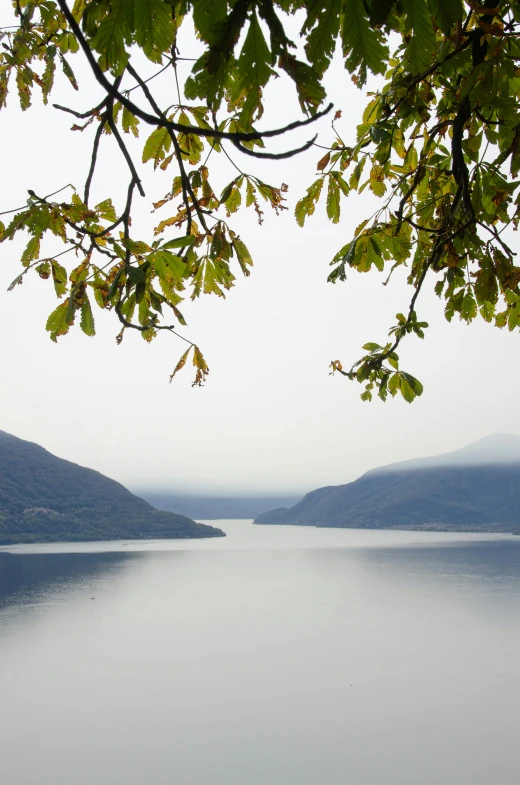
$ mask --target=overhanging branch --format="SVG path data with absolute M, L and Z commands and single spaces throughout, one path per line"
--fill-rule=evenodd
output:
M 283 127 L 266 131 L 244 132 L 227 132 L 216 129 L 207 129 L 196 126 L 185 125 L 161 118 L 144 111 L 117 89 L 115 85 L 111 83 L 97 62 L 86 39 L 64 0 L 58 0 L 59 6 L 78 41 L 88 61 L 96 80 L 110 96 L 119 102 L 137 117 L 150 125 L 163 127 L 176 133 L 191 133 L 198 136 L 221 139 L 225 139 L 235 142 L 257 141 L 262 139 L 275 137 L 306 126 L 315 122 L 330 112 L 333 106 L 332 102 L 323 110 L 304 120 L 293 122 Z M 285 153 L 282 157 L 288 157 L 309 148 L 310 144 L 296 150 Z M 265 153 L 256 155 L 260 157 L 267 157 Z M 255 154 L 248 150 L 248 154 Z M 276 155 L 281 158 L 281 153 Z

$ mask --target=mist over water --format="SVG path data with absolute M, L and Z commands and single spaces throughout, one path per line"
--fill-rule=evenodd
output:
M 518 725 L 520 718 L 520 538 L 388 531 L 321 530 L 287 527 L 253 527 L 249 522 L 216 522 L 230 536 L 218 541 L 27 546 L 0 551 L 0 744 L 2 780 L 11 785 L 291 785 L 481 785 L 517 785 L 520 768 Z

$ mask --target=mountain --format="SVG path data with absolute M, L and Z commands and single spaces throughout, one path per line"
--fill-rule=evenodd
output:
M 444 453 L 440 455 L 407 460 L 371 470 L 375 472 L 398 471 L 413 468 L 429 468 L 433 467 L 486 465 L 516 463 L 520 463 L 520 436 L 504 433 L 506 434 L 493 434 L 449 453 Z
M 225 536 L 220 529 L 196 523 L 188 517 L 170 512 L 158 511 L 145 501 L 131 493 L 119 483 L 95 471 L 56 457 L 40 446 L 0 431 L 0 544 L 53 541 L 81 541 L 118 539 L 193 538 Z
M 241 519 L 250 519 L 277 506 L 292 507 L 298 500 L 298 496 L 245 497 L 219 496 L 214 496 L 199 494 L 185 494 L 143 490 L 139 494 L 155 507 L 161 510 L 173 510 L 198 520 Z
M 287 524 L 355 528 L 390 528 L 435 530 L 520 532 L 520 436 L 500 434 L 485 438 L 473 444 L 445 455 L 402 462 L 371 470 L 355 481 L 345 485 L 320 488 L 308 494 L 292 508 L 281 508 L 259 515 L 254 522 L 260 524 Z

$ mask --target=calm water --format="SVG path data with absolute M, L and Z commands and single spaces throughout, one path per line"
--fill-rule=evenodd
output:
M 224 540 L 171 543 L 127 543 L 20 547 L 0 550 L 0 779 L 3 785 L 519 785 L 520 770 L 520 538 L 373 531 L 369 532 L 254 526 L 247 522 L 218 522 L 230 535 Z

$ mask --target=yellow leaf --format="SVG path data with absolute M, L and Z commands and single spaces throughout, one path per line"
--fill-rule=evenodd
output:
M 178 214 L 162 221 L 154 230 L 154 236 L 162 233 L 166 227 L 174 225 L 180 225 L 185 219 L 186 215 L 185 211 L 180 211 Z
M 186 363 L 189 353 L 192 347 L 190 346 L 183 355 L 182 355 L 170 377 L 169 381 L 171 383 L 176 373 L 182 369 Z
M 193 364 L 197 369 L 196 376 L 192 386 L 203 386 L 205 379 L 209 372 L 209 369 L 205 360 L 202 354 L 197 346 L 194 346 Z
M 322 171 L 326 168 L 329 163 L 330 159 L 330 151 L 329 151 L 320 159 L 317 165 L 317 169 L 318 171 Z

